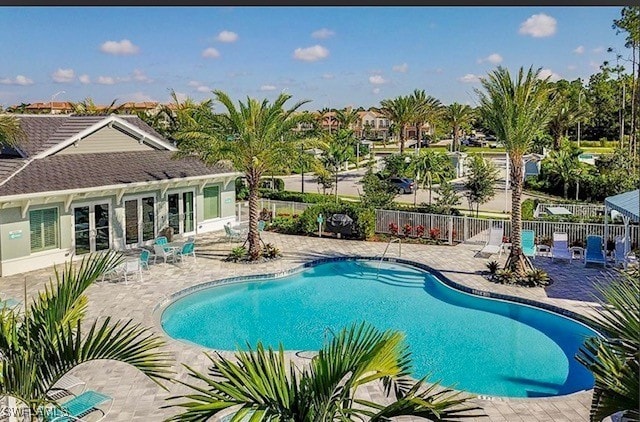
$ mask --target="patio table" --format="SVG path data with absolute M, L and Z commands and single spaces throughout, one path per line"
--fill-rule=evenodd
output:
M 567 208 L 563 207 L 547 207 L 546 212 L 551 215 L 572 215 L 572 214 Z

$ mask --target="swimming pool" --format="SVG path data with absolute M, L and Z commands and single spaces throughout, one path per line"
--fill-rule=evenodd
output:
M 163 310 L 161 324 L 168 335 L 213 349 L 231 350 L 261 341 L 276 348 L 281 342 L 287 350 L 318 350 L 326 337 L 355 321 L 368 321 L 379 329 L 395 329 L 404 332 L 412 354 L 414 378 L 430 375 L 429 380 L 476 394 L 512 397 L 541 397 L 561 395 L 592 388 L 593 376 L 573 358 L 585 337 L 597 335 L 591 329 L 573 320 L 534 307 L 470 295 L 451 288 L 426 271 L 405 264 L 360 260 L 344 260 L 319 264 L 283 278 L 227 284 L 200 290 L 177 299 Z

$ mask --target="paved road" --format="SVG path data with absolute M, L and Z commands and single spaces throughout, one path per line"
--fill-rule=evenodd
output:
M 505 185 L 504 180 L 505 172 L 505 157 L 500 158 L 494 158 L 494 161 L 500 172 L 499 175 L 500 179 L 496 184 L 496 194 L 492 200 L 480 206 L 480 211 L 504 213 L 505 209 L 511 210 L 511 189 L 505 197 Z M 363 192 L 361 180 L 366 171 L 364 168 L 357 170 L 352 170 L 339 174 L 338 181 L 338 194 L 343 195 L 360 196 Z M 409 194 L 402 194 L 397 196 L 395 200 L 399 202 L 414 204 L 414 199 L 417 204 L 429 201 L 429 189 L 418 189 L 416 196 Z M 285 190 L 300 192 L 302 190 L 301 175 L 282 176 L 285 183 Z M 311 173 L 304 176 L 304 192 L 323 193 L 315 178 Z M 468 202 L 464 196 L 463 179 L 458 179 L 454 182 L 454 186 L 461 199 L 461 207 L 468 207 Z M 436 199 L 437 195 L 434 191 L 432 195 L 432 200 Z M 523 195 L 523 200 L 529 196 Z

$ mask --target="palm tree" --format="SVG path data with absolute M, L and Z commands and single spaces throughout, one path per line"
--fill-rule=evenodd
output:
M 103 115 L 116 114 L 120 112 L 122 108 L 123 104 L 115 106 L 117 99 L 113 100 L 109 106 L 100 106 L 95 103 L 92 98 L 88 97 L 86 99 L 80 102 L 75 103 L 71 103 L 74 114 L 91 115 Z
M 629 421 L 640 421 L 640 354 L 640 273 L 636 269 L 622 272 L 614 280 L 606 280 L 597 288 L 604 299 L 600 306 L 594 307 L 594 316 L 589 318 L 592 326 L 605 335 L 604 337 L 592 337 L 587 339 L 577 355 L 577 360 L 592 372 L 595 382 L 591 408 L 591 421 L 599 421 L 621 411 Z
M 545 171 L 563 184 L 563 194 L 565 199 L 568 199 L 568 191 L 570 183 L 577 180 L 580 173 L 581 164 L 578 157 L 581 152 L 579 149 L 575 151 L 570 151 L 566 148 L 565 148 L 551 152 L 547 160 L 545 160 Z
M 540 79 L 540 68 L 536 72 L 530 67 L 526 74 L 520 67 L 516 80 L 512 80 L 510 73 L 507 69 L 500 66 L 480 80 L 484 91 L 477 91 L 480 99 L 480 112 L 488 127 L 495 133 L 497 138 L 503 141 L 510 161 L 512 192 L 512 211 L 511 215 L 512 225 L 511 235 L 512 247 L 506 266 L 513 269 L 522 277 L 531 264 L 523 255 L 521 245 L 521 228 L 522 224 L 521 203 L 523 184 L 523 155 L 529 151 L 535 138 L 539 136 L 546 129 L 551 113 L 552 106 L 550 106 L 547 79 Z
M 410 167 L 416 179 L 416 183 L 420 183 L 423 190 L 426 184 L 429 190 L 429 204 L 432 204 L 432 187 L 434 183 L 439 183 L 451 176 L 454 170 L 451 161 L 447 155 L 443 153 L 438 153 L 431 149 L 421 150 L 419 155 L 411 161 Z
M 310 361 L 309 367 L 299 368 L 292 362 L 287 364 L 282 345 L 277 352 L 258 343 L 256 348 L 237 352 L 234 359 L 227 359 L 219 355 L 215 359 L 207 355 L 211 361 L 208 375 L 200 373 L 186 365 L 190 376 L 202 383 L 202 387 L 179 381 L 196 393 L 172 397 L 168 400 L 184 400 L 167 406 L 183 408 L 184 412 L 173 417 L 169 421 L 204 421 L 232 406 L 241 405 L 233 420 L 252 415 L 252 420 L 277 420 L 294 422 L 368 420 L 377 422 L 403 415 L 410 415 L 436 421 L 470 417 L 469 411 L 478 409 L 463 406 L 466 400 L 447 388 L 436 393 L 437 385 L 425 387 L 422 380 L 414 383 L 407 378 L 410 372 L 410 355 L 401 332 L 391 330 L 382 332 L 363 322 L 342 330 Z M 358 388 L 373 381 L 381 381 L 388 396 L 393 393 L 395 400 L 386 406 L 357 398 Z
M 78 266 L 67 262 L 62 273 L 55 271 L 56 283 L 50 281 L 49 285 L 27 305 L 23 313 L 15 309 L 5 307 L 0 310 L 0 363 L 1 367 L 0 394 L 15 398 L 26 405 L 33 415 L 38 415 L 38 410 L 50 402 L 46 394 L 57 381 L 74 368 L 86 362 L 98 360 L 112 360 L 127 363 L 139 370 L 161 386 L 161 380 L 169 380 L 170 371 L 169 354 L 157 350 L 164 343 L 162 339 L 129 320 L 112 323 L 108 316 L 101 322 L 97 319 L 86 332 L 82 324 L 88 301 L 85 292 L 105 271 L 109 271 L 122 262 L 122 255 L 116 251 L 99 255 L 92 255 L 83 259 Z
M 459 148 L 459 139 L 462 129 L 469 124 L 470 124 L 473 118 L 473 109 L 469 106 L 460 104 L 455 102 L 447 107 L 446 106 L 445 114 L 445 118 L 452 129 L 453 136 L 452 151 L 457 151 Z
M 585 107 L 579 107 L 568 99 L 559 97 L 562 94 L 557 94 L 559 98 L 555 103 L 556 104 L 549 122 L 549 131 L 553 139 L 553 147 L 555 151 L 561 148 L 561 139 L 568 135 L 569 128 L 573 127 L 578 121 L 582 121 L 586 116 L 587 112 Z
M 25 136 L 20 124 L 19 120 L 12 116 L 4 115 L 0 115 L 0 147 L 13 147 L 19 145 L 23 141 Z
M 403 154 L 405 145 L 406 128 L 414 119 L 414 107 L 410 97 L 408 96 L 400 96 L 393 99 L 386 99 L 381 101 L 381 112 L 390 120 L 394 122 L 396 131 L 399 133 L 400 147 L 400 153 Z
M 194 123 L 179 131 L 175 136 L 179 141 L 178 147 L 182 156 L 195 154 L 208 164 L 214 164 L 222 160 L 229 160 L 237 170 L 244 172 L 249 190 L 249 230 L 248 237 L 250 258 L 254 260 L 259 258 L 261 254 L 260 238 L 257 226 L 259 216 L 258 191 L 261 177 L 296 155 L 297 145 L 297 138 L 294 130 L 298 124 L 307 120 L 307 115 L 294 112 L 308 101 L 302 101 L 285 110 L 284 105 L 292 96 L 282 92 L 271 105 L 267 100 L 259 101 L 248 97 L 246 103 L 239 102 L 239 107 L 235 106 L 228 95 L 221 91 L 213 91 L 215 99 L 225 107 L 227 113 L 219 114 L 201 115 Z
M 350 109 L 345 109 L 341 110 L 336 110 L 336 120 L 338 124 L 338 129 L 342 128 L 347 129 L 353 129 L 353 125 L 357 123 L 358 118 L 358 114 L 356 110 Z
M 442 105 L 440 101 L 432 96 L 426 95 L 425 91 L 415 89 L 410 98 L 413 102 L 414 114 L 414 123 L 416 127 L 416 135 L 419 146 L 422 141 L 422 127 L 427 121 L 432 128 L 436 120 L 440 117 L 442 109 Z

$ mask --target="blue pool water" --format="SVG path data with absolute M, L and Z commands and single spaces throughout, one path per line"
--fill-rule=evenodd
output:
M 355 321 L 367 321 L 380 329 L 394 329 L 402 331 L 412 352 L 414 377 L 419 378 L 429 374 L 429 381 L 441 380 L 442 384 L 477 394 L 514 397 L 541 397 L 567 394 L 593 387 L 594 381 L 590 373 L 573 358 L 585 337 L 597 335 L 594 331 L 572 320 L 532 307 L 469 295 L 446 286 L 429 273 L 411 266 L 385 262 L 380 265 L 380 276 L 376 278 L 378 262 L 358 260 L 325 263 L 309 268 L 302 272 L 280 279 L 229 284 L 205 289 L 180 298 L 168 306 L 162 314 L 162 326 L 171 337 L 190 341 L 209 348 L 231 350 L 261 341 L 276 348 L 281 342 L 286 350 L 318 350 L 326 337 Z

